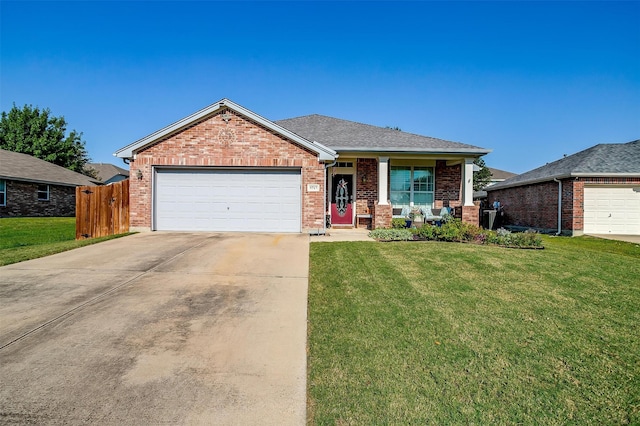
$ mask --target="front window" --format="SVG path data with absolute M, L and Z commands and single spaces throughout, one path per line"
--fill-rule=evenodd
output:
M 391 166 L 390 173 L 390 197 L 391 203 L 394 208 L 415 207 L 432 207 L 434 199 L 434 176 L 432 167 L 412 166 Z
M 49 185 L 38 185 L 38 200 L 41 201 L 48 201 L 49 199 Z
M 6 204 L 6 181 L 4 180 L 0 180 L 0 206 L 5 206 Z

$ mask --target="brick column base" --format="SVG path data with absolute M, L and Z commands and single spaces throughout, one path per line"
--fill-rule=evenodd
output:
M 376 204 L 374 210 L 374 218 L 372 222 L 372 229 L 381 228 L 386 228 L 390 227 L 391 223 L 392 215 L 392 208 L 391 204 L 385 205 Z
M 475 205 L 471 206 L 462 206 L 462 222 L 469 223 L 478 226 L 480 225 L 479 216 L 479 206 Z

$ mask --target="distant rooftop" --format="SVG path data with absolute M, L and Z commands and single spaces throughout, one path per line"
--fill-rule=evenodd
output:
M 55 184 L 63 186 L 81 186 L 94 185 L 99 182 L 89 177 L 54 164 L 45 161 L 29 155 L 0 149 L 0 179 L 4 179 L 33 182 L 38 183 Z
M 90 168 L 95 170 L 99 179 L 103 182 L 105 182 L 115 176 L 120 175 L 128 177 L 129 175 L 129 171 L 109 163 L 89 163 L 85 165 L 85 170 Z
M 509 172 L 494 168 L 488 167 L 489 171 L 491 172 L 492 180 L 504 180 L 513 177 L 517 175 L 516 173 Z

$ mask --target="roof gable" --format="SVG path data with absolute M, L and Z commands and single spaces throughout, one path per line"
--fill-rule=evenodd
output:
M 94 185 L 99 182 L 89 177 L 54 164 L 29 155 L 0 149 L 0 178 L 5 179 L 50 184 L 55 184 L 65 186 L 85 186 Z
M 552 180 L 555 178 L 582 177 L 590 176 L 594 177 L 611 176 L 640 176 L 640 139 L 626 143 L 599 144 L 587 149 L 511 178 L 487 188 L 488 191 L 509 187 Z
M 307 139 L 316 140 L 337 151 L 401 152 L 424 153 L 445 153 L 483 155 L 492 151 L 479 147 L 400 131 L 321 115 L 315 114 L 300 117 L 275 121 L 276 123 Z
M 143 138 L 115 152 L 114 155 L 121 158 L 133 158 L 136 152 L 141 150 L 164 139 L 181 131 L 221 111 L 226 108 L 228 108 L 241 115 L 302 146 L 317 154 L 320 161 L 333 161 L 336 157 L 336 152 L 319 143 L 312 141 L 292 132 L 289 130 L 227 99 L 223 99 L 217 102 Z

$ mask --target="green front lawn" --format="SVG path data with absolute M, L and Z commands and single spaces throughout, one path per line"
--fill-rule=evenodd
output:
M 359 242 L 311 243 L 309 303 L 308 412 L 309 424 L 479 424 L 640 424 L 640 246 L 586 237 L 570 238 L 545 237 L 545 250 L 520 250 L 452 243 L 424 242 L 381 243 Z
M 59 217 L 55 218 L 0 218 L 0 266 L 45 256 L 118 237 L 119 236 L 111 236 L 85 240 L 75 240 L 75 218 Z

